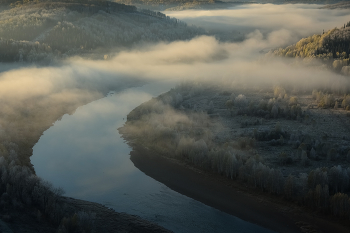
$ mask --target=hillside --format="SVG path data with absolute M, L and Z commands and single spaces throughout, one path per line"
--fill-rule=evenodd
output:
M 298 42 L 285 48 L 281 48 L 277 49 L 272 52 L 273 54 L 278 56 L 296 58 L 301 59 L 305 62 L 309 64 L 313 64 L 315 62 L 320 62 L 329 68 L 341 73 L 348 75 L 350 70 L 349 62 L 350 46 L 349 47 L 350 39 L 350 21 L 341 28 L 335 28 L 326 32 L 323 32 L 323 34 L 316 34 L 312 36 L 302 39 Z
M 82 4 L 75 2 L 58 2 L 28 3 L 0 11 L 0 62 L 5 62 L 24 61 L 31 62 L 44 61 L 48 62 L 58 58 L 63 58 L 74 55 L 97 55 L 93 53 L 99 49 L 98 58 L 109 58 L 104 52 L 109 53 L 111 48 L 115 49 L 129 47 L 139 43 L 181 40 L 193 38 L 195 36 L 205 33 L 204 30 L 194 27 L 190 27 L 174 18 L 167 17 L 162 13 L 143 10 L 139 11 L 133 6 L 109 2 L 90 2 Z

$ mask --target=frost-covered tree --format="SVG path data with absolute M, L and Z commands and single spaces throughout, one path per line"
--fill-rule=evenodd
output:
M 286 91 L 283 87 L 279 86 L 276 86 L 274 89 L 274 96 L 277 98 L 284 98 L 285 94 L 286 96 Z
M 350 106 L 350 95 L 347 95 L 345 96 L 344 97 L 341 105 L 345 110 L 347 106 Z
M 275 105 L 274 104 L 271 110 L 271 114 L 272 114 L 274 118 L 277 118 L 278 114 L 278 107 Z
M 183 98 L 181 94 L 179 93 L 177 93 L 175 97 L 175 104 L 177 105 L 181 104 L 181 103 L 183 100 Z
M 348 190 L 349 188 L 349 176 L 346 169 L 342 169 L 341 179 L 340 190 L 342 192 L 344 192 Z
M 282 172 L 278 169 L 275 169 L 271 168 L 269 173 L 268 180 L 268 188 L 269 192 L 279 194 L 281 194 L 283 190 L 284 186 L 284 180 Z
M 303 166 L 307 166 L 310 165 L 310 161 L 307 156 L 307 152 L 304 150 L 302 150 L 301 157 L 301 163 Z
M 335 193 L 339 192 L 341 190 L 342 182 L 342 175 L 343 175 L 341 166 L 340 165 L 338 166 L 334 166 L 330 169 L 328 174 L 329 176 L 329 182 L 331 190 Z
M 350 206 L 349 202 L 350 202 L 349 198 L 347 194 L 340 193 L 336 193 L 332 198 L 331 196 L 330 205 L 331 211 L 333 214 L 334 215 L 339 217 L 348 219 L 349 217 L 349 212 Z
M 295 197 L 295 177 L 293 175 L 289 175 L 286 180 L 284 186 L 284 195 L 289 199 L 291 199 Z
M 189 158 L 193 164 L 198 165 L 200 166 L 204 161 L 207 157 L 208 149 L 206 142 L 202 139 L 199 140 L 193 143 L 192 148 L 189 154 Z
M 241 94 L 237 96 L 234 101 L 235 106 L 240 107 L 238 108 L 243 108 L 247 106 L 248 102 L 248 101 L 245 95 Z
M 335 148 L 332 148 L 328 151 L 327 156 L 327 160 L 331 161 L 335 161 L 336 160 L 338 156 L 337 152 Z
M 292 97 L 290 97 L 289 101 L 289 105 L 297 105 L 298 103 L 298 98 L 294 96 Z
M 317 155 L 316 152 L 312 146 L 312 149 L 310 151 L 310 159 L 316 159 Z
M 208 112 L 209 114 L 213 113 L 214 109 L 214 106 L 213 101 L 210 101 L 208 105 Z

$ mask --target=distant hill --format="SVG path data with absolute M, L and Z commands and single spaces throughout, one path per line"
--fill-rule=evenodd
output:
M 327 5 L 321 8 L 325 9 L 349 9 L 350 7 L 350 1 L 341 1 L 341 2 L 333 4 L 332 4 Z
M 17 6 L 8 9 L 0 10 L 0 62 L 28 61 L 29 62 L 44 61 L 46 62 L 55 59 L 74 55 L 91 54 L 95 51 L 104 52 L 123 47 L 130 47 L 138 43 L 149 42 L 183 40 L 192 38 L 198 35 L 205 34 L 205 31 L 196 27 L 190 27 L 176 19 L 168 17 L 160 12 L 155 12 L 147 10 L 139 10 L 134 6 L 129 6 L 121 4 L 103 1 L 84 1 L 84 4 L 77 1 L 26 3 L 24 4 L 16 3 Z
M 328 67 L 338 72 L 341 72 L 345 74 L 350 74 L 350 64 L 349 60 L 350 48 L 350 21 L 341 28 L 335 28 L 322 34 L 316 35 L 301 39 L 298 43 L 292 45 L 285 48 L 280 48 L 272 52 L 273 54 L 278 56 L 298 58 L 302 59 L 306 62 L 310 63 L 313 61 L 319 61 Z
M 332 4 L 337 3 L 341 0 L 114 0 L 114 2 L 122 3 L 124 4 L 137 6 L 137 7 L 163 11 L 164 10 L 175 10 L 200 9 L 219 9 L 231 7 L 235 5 L 257 3 L 263 3 L 261 4 L 270 3 L 278 4 L 293 3 L 318 4 Z
M 236 0 L 228 1 L 222 0 L 224 1 L 218 0 L 114 0 L 114 2 L 130 5 L 134 5 L 140 8 L 144 8 L 148 9 L 165 11 L 163 10 L 176 10 L 199 9 L 210 9 L 227 8 L 232 6 L 232 5 L 252 3 L 258 2 L 254 0 Z

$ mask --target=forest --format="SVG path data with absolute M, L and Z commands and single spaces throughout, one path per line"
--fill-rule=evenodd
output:
M 320 62 L 329 68 L 337 72 L 340 72 L 346 75 L 349 75 L 350 67 L 349 68 L 350 38 L 350 22 L 346 22 L 343 27 L 339 28 L 335 28 L 322 33 L 320 36 L 316 34 L 312 36 L 302 39 L 295 44 L 284 48 L 280 48 L 271 52 L 275 55 L 285 57 L 289 57 L 301 60 L 307 64 L 312 64 L 316 62 Z
M 224 1 L 216 0 L 113 0 L 116 2 L 125 4 L 130 5 L 134 5 L 141 8 L 145 8 L 155 10 L 166 10 L 173 11 L 193 9 L 223 9 L 237 5 L 256 3 L 261 4 L 266 4 L 270 3 L 277 4 L 296 4 L 300 3 L 311 4 L 334 4 L 343 1 L 339 0 L 251 0 L 253 1 L 247 0 L 222 0 Z
M 0 12 L 0 62 L 42 62 L 47 64 L 56 59 L 62 59 L 76 55 L 95 56 L 100 59 L 106 59 L 112 53 L 118 49 L 131 47 L 141 43 L 148 43 L 162 41 L 184 40 L 192 38 L 198 35 L 206 34 L 204 30 L 193 26 L 188 26 L 184 23 L 176 19 L 168 17 L 161 13 L 147 10 L 137 10 L 133 7 L 115 3 L 111 3 L 107 6 L 103 3 L 97 6 L 95 2 L 82 5 L 78 3 L 74 2 L 74 4 L 58 3 L 49 3 L 27 4 L 22 7 L 17 7 Z M 107 53 L 101 55 L 104 50 Z M 94 53 L 97 49 L 99 53 Z
M 277 196 L 282 196 L 287 200 L 320 212 L 333 215 L 341 219 L 350 219 L 350 199 L 348 195 L 350 188 L 350 148 L 349 143 L 350 89 L 333 92 L 321 90 L 295 90 L 278 86 L 265 90 L 263 95 L 259 95 L 255 88 L 242 89 L 230 83 L 214 85 L 184 82 L 173 89 L 139 106 L 129 113 L 126 124 L 119 130 L 128 141 L 150 148 L 162 156 L 178 160 L 207 172 L 219 174 L 232 180 L 247 183 L 252 187 Z

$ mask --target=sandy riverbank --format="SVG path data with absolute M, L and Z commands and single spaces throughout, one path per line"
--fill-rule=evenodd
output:
M 324 216 L 312 212 L 296 205 L 283 200 L 279 197 L 270 195 L 248 187 L 237 181 L 233 181 L 219 175 L 206 173 L 190 167 L 183 163 L 160 156 L 149 150 L 139 146 L 133 145 L 133 150 L 131 153 L 131 159 L 135 166 L 147 175 L 164 184 L 170 188 L 182 194 L 202 202 L 203 203 L 245 220 L 278 232 L 290 233 L 303 232 L 349 232 L 349 228 L 338 222 L 330 216 Z

